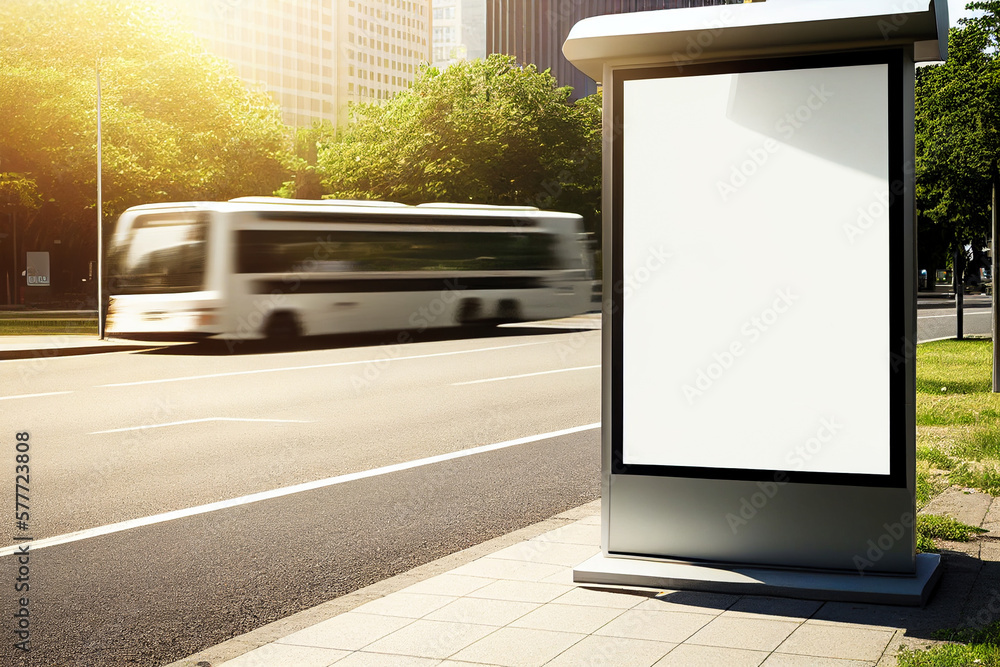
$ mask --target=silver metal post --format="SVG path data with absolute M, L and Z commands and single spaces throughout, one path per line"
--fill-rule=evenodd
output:
M 998 270 L 1000 270 L 1000 257 L 998 257 L 998 242 L 1000 238 L 998 231 L 997 196 L 997 171 L 994 165 L 992 197 L 992 209 L 991 213 L 992 223 L 991 255 L 992 313 L 992 339 L 993 351 L 992 388 L 993 393 L 1000 393 L 1000 345 L 998 345 L 998 335 L 1000 331 L 1000 297 L 998 295 L 997 284 Z
M 105 326 L 103 302 L 103 223 L 102 200 L 102 145 L 101 122 L 101 92 L 99 59 L 96 64 L 97 98 L 97 213 L 98 217 L 97 226 L 97 301 L 99 332 L 99 338 L 103 339 L 105 335 Z

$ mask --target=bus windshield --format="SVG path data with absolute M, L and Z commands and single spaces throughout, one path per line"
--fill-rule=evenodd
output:
M 112 249 L 112 278 L 115 292 L 121 294 L 135 294 L 204 290 L 206 255 L 206 235 L 207 223 L 204 215 L 169 213 L 137 217 L 122 244 Z

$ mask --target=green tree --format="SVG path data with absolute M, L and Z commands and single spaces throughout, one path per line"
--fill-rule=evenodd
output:
M 287 179 L 288 129 L 282 124 L 277 106 L 262 92 L 248 89 L 227 62 L 210 55 L 167 13 L 166 4 L 147 0 L 3 0 L 0 9 L 0 171 L 22 173 L 33 182 L 44 206 L 22 216 L 19 231 L 26 244 L 21 250 L 37 249 L 56 234 L 73 246 L 72 254 L 96 260 L 96 71 L 99 65 L 102 88 L 103 170 L 104 216 L 110 221 L 126 207 L 140 203 L 270 194 Z
M 1000 126 L 1000 64 L 997 57 L 1000 44 L 1000 0 L 970 3 L 967 7 L 984 11 L 984 16 L 960 20 L 961 26 L 949 32 L 949 59 L 945 63 L 917 68 L 916 76 L 916 164 L 919 258 L 921 268 L 927 269 L 931 282 L 935 269 L 944 267 L 950 254 L 970 244 L 975 248 L 981 247 L 989 235 L 991 190 L 1000 150 L 998 130 Z
M 283 197 L 302 199 L 320 199 L 324 193 L 321 175 L 317 167 L 319 147 L 334 140 L 336 133 L 335 129 L 327 120 L 308 128 L 297 128 L 295 132 L 294 154 L 289 160 L 289 170 L 293 178 L 283 184 L 276 194 Z
M 327 194 L 340 198 L 382 199 L 410 203 L 441 201 L 509 205 L 529 205 L 581 213 L 592 230 L 599 224 L 601 157 L 601 103 L 598 95 L 573 103 L 568 100 L 572 89 L 558 86 L 553 76 L 530 65 L 520 66 L 512 56 L 492 55 L 486 59 L 457 63 L 444 70 L 425 68 L 411 87 L 383 104 L 364 104 L 352 108 L 352 123 L 332 142 L 327 143 L 319 150 L 319 167 Z

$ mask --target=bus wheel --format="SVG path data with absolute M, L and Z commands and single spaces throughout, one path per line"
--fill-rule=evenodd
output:
M 301 334 L 301 328 L 296 317 L 293 313 L 286 311 L 281 311 L 272 314 L 269 318 L 265 330 L 265 335 L 268 340 L 276 342 L 290 342 L 296 340 Z
M 518 301 L 511 299 L 501 299 L 497 308 L 497 318 L 500 323 L 516 322 L 521 320 L 520 307 Z
M 482 305 L 480 299 L 463 299 L 459 305 L 456 317 L 459 324 L 464 325 L 469 325 L 481 320 L 482 314 Z

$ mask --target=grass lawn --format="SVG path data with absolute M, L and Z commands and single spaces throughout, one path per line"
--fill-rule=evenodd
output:
M 991 392 L 992 342 L 988 340 L 949 340 L 920 344 L 917 349 L 917 384 L 916 407 L 917 437 L 917 506 L 922 507 L 936 494 L 951 485 L 978 489 L 995 496 L 1000 494 L 1000 395 Z M 937 637 L 954 642 L 927 650 L 902 650 L 897 657 L 899 667 L 1000 666 L 1000 622 L 979 629 L 941 631 Z M 981 531 L 945 517 L 922 515 L 918 518 L 918 550 L 933 550 L 935 538 L 966 541 Z
M 979 489 L 992 495 L 1000 495 L 1000 395 L 991 392 L 992 344 L 989 340 L 949 340 L 922 344 L 917 349 L 917 393 L 916 398 L 918 505 L 924 505 L 934 493 L 951 484 Z
M 98 332 L 98 326 L 96 318 L 62 319 L 0 319 L 0 335 L 49 335 L 72 334 L 92 334 L 96 336 Z

